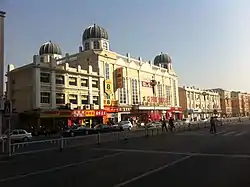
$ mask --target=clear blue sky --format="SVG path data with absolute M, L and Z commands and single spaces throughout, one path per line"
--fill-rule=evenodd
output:
M 0 0 L 0 8 L 7 12 L 6 25 L 6 45 L 5 58 L 6 64 L 12 63 L 18 66 L 31 62 L 33 54 L 37 53 L 40 45 L 49 40 L 59 44 L 64 52 L 74 53 L 78 51 L 78 47 L 81 43 L 81 37 L 82 33 L 86 27 L 94 23 L 106 28 L 109 34 L 111 47 L 112 50 L 123 54 L 130 52 L 133 57 L 141 56 L 145 60 L 153 60 L 154 56 L 161 52 L 167 52 L 172 56 L 173 62 L 173 66 L 179 76 L 180 84 L 206 88 L 219 87 L 237 90 L 250 91 L 249 77 L 250 67 L 250 0 L 156 0 L 152 1 L 138 0 L 128 0 L 124 1 L 114 0 L 39 0 Z

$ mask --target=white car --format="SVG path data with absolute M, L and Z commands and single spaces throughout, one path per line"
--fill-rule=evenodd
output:
M 113 126 L 119 126 L 123 128 L 124 129 L 131 130 L 133 127 L 132 123 L 129 121 L 121 121 L 117 124 Z
M 12 131 L 11 131 L 10 135 L 10 139 L 13 141 L 28 141 L 32 138 L 32 134 L 27 132 L 26 130 L 20 129 L 16 129 Z M 2 139 L 7 139 L 8 135 L 6 132 L 2 137 Z

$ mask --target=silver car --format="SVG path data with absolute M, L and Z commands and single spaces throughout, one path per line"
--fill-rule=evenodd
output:
M 10 135 L 10 139 L 13 141 L 28 141 L 32 138 L 32 134 L 27 132 L 26 130 L 20 129 L 16 129 L 12 131 L 11 131 Z M 7 139 L 8 133 L 7 131 L 3 137 L 3 139 Z

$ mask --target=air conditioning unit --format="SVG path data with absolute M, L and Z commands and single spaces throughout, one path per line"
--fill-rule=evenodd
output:
M 85 104 L 85 109 L 88 110 L 90 109 L 90 105 L 88 103 L 86 106 Z

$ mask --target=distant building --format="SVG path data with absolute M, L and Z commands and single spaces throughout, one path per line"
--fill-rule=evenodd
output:
M 241 116 L 248 116 L 249 114 L 249 110 L 248 95 L 247 93 L 243 93 L 238 91 L 233 91 L 231 92 L 232 106 L 232 114 L 234 117 Z
M 214 91 L 210 90 L 206 90 L 194 87 L 182 86 L 184 87 L 179 87 L 179 95 L 180 105 L 183 109 L 183 112 L 186 118 L 190 118 L 196 120 L 198 120 L 202 118 L 207 118 L 216 114 L 216 115 L 220 115 L 221 111 L 220 101 L 220 97 L 218 93 Z
M 220 97 L 220 103 L 222 112 L 222 116 L 227 117 L 232 117 L 233 113 L 232 110 L 232 106 L 231 91 L 225 90 L 221 88 L 217 88 L 215 89 L 211 89 L 213 90 L 218 93 L 219 93 Z
M 13 103 L 13 107 L 17 112 L 22 113 L 23 119 L 33 119 L 33 123 L 38 120 L 37 124 L 44 123 L 48 124 L 53 123 L 54 125 L 60 122 L 69 123 L 73 120 L 78 119 L 85 124 L 105 123 L 109 120 L 117 121 L 130 119 L 147 120 L 158 120 L 164 117 L 168 119 L 171 115 L 177 118 L 182 118 L 182 110 L 179 106 L 178 87 L 178 78 L 172 66 L 172 61 L 169 55 L 162 53 L 156 56 L 153 63 L 143 61 L 141 57 L 137 59 L 132 58 L 129 53 L 125 56 L 118 54 L 110 50 L 110 45 L 107 31 L 97 25 L 93 25 L 85 29 L 82 36 L 82 46 L 79 47 L 79 52 L 75 54 L 62 56 L 62 52 L 59 46 L 50 41 L 41 46 L 38 55 L 34 55 L 32 63 L 16 68 L 12 65 L 9 65 L 7 75 L 8 80 L 7 85 L 7 96 Z M 153 95 L 151 83 L 153 79 L 156 83 L 155 92 Z M 70 109 L 62 109 L 66 104 Z M 27 114 L 32 117 L 27 118 Z

